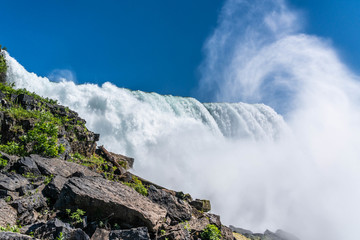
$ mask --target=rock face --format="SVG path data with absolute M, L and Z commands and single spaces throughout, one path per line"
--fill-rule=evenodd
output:
M 168 215 L 170 218 L 174 223 L 178 223 L 184 221 L 190 220 L 192 215 L 191 213 L 191 209 L 190 205 L 186 202 L 178 198 L 177 198 L 168 192 L 165 191 L 157 188 L 153 186 L 150 186 L 148 190 L 148 194 L 149 199 L 163 207 L 168 211 Z
M 141 195 L 131 188 L 120 183 L 109 181 L 105 179 L 96 177 L 80 178 L 74 178 L 68 179 L 68 181 L 64 186 L 60 194 L 59 199 L 54 206 L 59 209 L 73 208 L 73 206 L 77 206 L 87 212 L 95 220 L 105 219 L 110 216 L 116 221 L 126 223 L 135 226 L 145 226 L 152 230 L 156 230 L 165 219 L 167 212 L 164 208 L 152 202 L 147 198 Z

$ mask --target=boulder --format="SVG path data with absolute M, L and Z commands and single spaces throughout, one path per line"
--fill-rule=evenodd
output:
M 49 184 L 47 184 L 43 191 L 43 193 L 45 196 L 50 198 L 54 200 L 54 199 L 58 199 L 58 197 L 67 179 L 61 176 L 55 176 L 51 181 Z
M 29 181 L 24 177 L 18 174 L 10 173 L 5 175 L 0 173 L 0 189 L 3 189 L 11 191 L 15 191 L 21 187 L 25 186 L 29 184 Z
M 102 178 L 94 177 L 79 178 L 75 177 L 69 179 L 62 189 L 58 200 L 55 204 L 55 208 L 62 209 L 74 209 L 79 208 L 86 211 L 88 217 L 92 220 L 101 220 L 106 219 L 111 216 L 112 221 L 124 224 L 128 224 L 134 227 L 145 226 L 152 230 L 156 230 L 166 217 L 167 211 L 162 207 L 152 202 L 147 198 L 140 194 L 130 187 L 118 182 L 113 182 Z
M 158 189 L 152 185 L 151 185 L 148 190 L 148 198 L 155 203 L 158 204 L 163 207 L 168 211 L 168 215 L 173 222 L 177 223 L 189 220 L 191 219 L 191 208 L 188 203 L 184 201 L 161 189 Z
M 11 226 L 16 225 L 17 216 L 17 212 L 14 208 L 9 205 L 2 199 L 0 199 L 0 226 L 5 226 L 9 225 Z
M 109 240 L 150 240 L 148 229 L 145 227 L 137 227 L 139 228 L 135 228 L 124 230 L 114 230 L 110 232 L 109 236 Z
M 22 157 L 14 166 L 15 169 L 17 169 L 17 172 L 21 174 L 31 173 L 35 175 L 41 175 L 41 174 L 35 162 L 32 158 L 28 157 Z
M 69 224 L 65 223 L 64 223 L 60 220 L 56 218 L 51 220 L 46 223 L 41 224 L 37 224 L 32 227 L 29 228 L 27 233 L 33 232 L 34 236 L 43 240 L 54 240 L 56 239 L 60 236 L 61 232 L 65 240 L 90 240 L 89 236 L 84 232 L 80 229 L 76 229 L 72 228 Z
M 31 155 L 31 158 L 34 160 L 42 174 L 47 175 L 58 175 L 66 178 L 71 176 L 72 175 L 77 172 L 81 172 L 84 176 L 101 176 L 101 175 L 92 171 L 86 167 L 72 162 L 68 162 L 60 159 L 54 158 L 45 158 L 38 155 Z
M 198 210 L 202 212 L 209 212 L 211 209 L 211 205 L 209 200 L 205 200 L 197 199 L 190 202 L 191 207 L 192 206 Z
M 34 238 L 27 235 L 19 234 L 21 233 L 7 232 L 0 232 L 0 239 L 3 240 L 39 240 L 36 238 Z

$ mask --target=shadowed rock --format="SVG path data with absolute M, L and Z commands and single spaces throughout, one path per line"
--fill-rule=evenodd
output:
M 172 221 L 179 222 L 185 221 L 191 219 L 191 208 L 188 203 L 182 200 L 163 190 L 159 189 L 158 189 L 152 185 L 151 185 L 148 190 L 148 197 L 149 199 L 165 208 L 168 212 L 168 216 L 170 217 Z

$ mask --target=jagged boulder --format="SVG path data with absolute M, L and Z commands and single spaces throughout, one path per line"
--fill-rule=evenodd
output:
M 167 212 L 164 208 L 152 202 L 147 198 L 141 195 L 131 188 L 119 182 L 114 182 L 98 177 L 87 177 L 81 178 L 75 177 L 69 179 L 67 183 L 65 184 L 55 205 L 55 207 L 59 209 L 74 208 L 79 208 L 86 211 L 89 219 L 96 219 L 98 220 L 105 219 L 111 216 L 113 221 L 130 225 L 134 227 L 145 226 L 152 230 L 156 230 L 165 219 Z
M 161 189 L 156 188 L 155 186 L 151 185 L 148 190 L 148 198 L 155 203 L 158 204 L 163 207 L 168 211 L 168 215 L 173 222 L 177 223 L 189 220 L 191 219 L 191 209 L 190 205 L 186 202 Z

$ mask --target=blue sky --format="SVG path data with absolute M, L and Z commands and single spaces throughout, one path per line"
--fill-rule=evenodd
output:
M 11 55 L 17 59 L 26 69 L 42 76 L 48 76 L 63 69 L 67 69 L 74 73 L 77 83 L 91 82 L 100 84 L 106 81 L 114 82 L 117 86 L 131 89 L 185 96 L 195 96 L 196 89 L 200 76 L 198 67 L 203 57 L 202 47 L 206 39 L 216 27 L 218 15 L 224 2 L 220 0 L 198 0 L 166 1 L 130 0 L 77 1 L 71 0 L 39 0 L 35 1 L 23 0 L 3 0 L 1 4 L 0 20 L 2 24 L 0 35 L 0 44 L 7 46 Z M 360 72 L 360 1 L 356 0 L 339 1 L 335 0 L 320 1 L 308 0 L 291 0 L 289 3 L 291 7 L 302 12 L 306 33 L 313 34 L 329 39 L 338 50 L 343 60 L 356 72 Z

